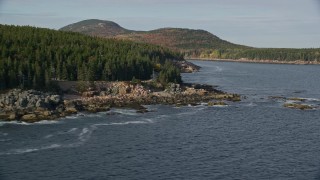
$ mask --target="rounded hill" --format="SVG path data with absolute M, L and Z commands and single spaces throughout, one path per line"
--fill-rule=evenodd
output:
M 93 36 L 106 37 L 112 37 L 117 35 L 126 33 L 130 32 L 130 31 L 122 27 L 116 23 L 111 21 L 100 20 L 96 19 L 89 19 L 65 26 L 59 30 L 66 31 L 78 32 L 80 33 Z
M 227 41 L 223 40 L 209 32 L 204 30 L 199 30 L 180 28 L 163 28 L 150 31 L 138 31 L 130 30 L 126 29 L 115 23 L 111 21 L 106 21 L 94 19 L 77 22 L 60 29 L 64 31 L 69 31 L 78 32 L 89 35 L 110 38 L 124 39 L 127 40 L 164 46 L 174 50 L 185 51 L 192 51 L 208 49 L 218 49 L 241 48 L 245 48 L 246 46 L 239 45 L 231 43 Z

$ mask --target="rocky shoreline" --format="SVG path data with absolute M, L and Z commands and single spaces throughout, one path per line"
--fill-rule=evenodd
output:
M 185 60 L 181 60 L 183 61 L 174 61 L 174 62 L 181 71 L 183 73 L 191 73 L 199 71 L 201 67 L 194 64 Z
M 213 86 L 197 84 L 171 84 L 164 90 L 159 90 L 147 83 L 143 85 L 129 82 L 95 82 L 93 87 L 95 87 L 81 93 L 64 93 L 61 95 L 42 92 L 34 90 L 28 90 L 14 89 L 0 95 L 0 120 L 9 121 L 17 120 L 31 123 L 43 120 L 53 120 L 83 111 L 95 113 L 96 112 L 107 111 L 114 107 L 118 108 L 122 107 L 135 109 L 141 113 L 147 112 L 143 105 L 161 104 L 182 106 L 191 104 L 192 106 L 203 102 L 207 102 L 211 101 L 210 105 L 221 104 L 225 105 L 225 101 L 240 101 L 241 99 L 239 95 L 235 94 L 230 94 L 214 89 Z M 67 92 L 74 92 L 71 87 Z M 72 84 L 71 82 L 63 82 L 65 83 Z

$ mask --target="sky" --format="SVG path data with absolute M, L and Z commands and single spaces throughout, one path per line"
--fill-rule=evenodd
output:
M 58 29 L 66 25 L 87 19 L 97 19 L 114 21 L 126 29 L 137 30 L 151 30 L 166 27 L 171 27 L 197 29 L 201 29 L 206 30 L 216 35 L 222 39 L 235 43 L 249 46 L 258 47 L 291 48 L 320 48 L 320 0 L 0 0 L 0 24 L 27 25 L 54 29 Z

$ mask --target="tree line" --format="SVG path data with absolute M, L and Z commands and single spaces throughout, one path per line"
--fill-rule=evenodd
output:
M 180 81 L 181 79 L 179 70 L 171 62 L 171 60 L 183 60 L 183 55 L 179 53 L 171 51 L 165 48 L 158 46 L 121 40 L 109 39 L 104 39 L 96 37 L 91 37 L 77 33 L 59 31 L 47 29 L 24 26 L 18 26 L 0 25 L 0 89 L 4 89 L 17 87 L 32 88 L 37 88 L 50 87 L 52 80 L 89 81 L 103 80 L 110 81 L 128 81 L 134 78 L 143 80 L 150 79 L 156 64 L 160 64 L 159 74 L 169 78 L 162 78 L 161 82 L 169 82 Z
M 267 60 L 290 61 L 295 61 L 299 60 L 308 62 L 309 61 L 320 61 L 320 48 L 300 49 L 278 48 L 242 48 L 238 49 L 238 48 L 234 49 L 230 48 L 231 49 L 207 49 L 191 51 L 185 53 L 185 57 L 193 57 L 217 59 L 239 59 L 243 58 L 253 60 Z

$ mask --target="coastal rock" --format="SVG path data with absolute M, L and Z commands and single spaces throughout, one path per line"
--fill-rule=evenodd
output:
M 292 98 L 287 98 L 287 100 L 296 101 L 298 101 L 303 102 L 307 100 L 305 98 L 291 97 Z
M 139 113 L 144 113 L 148 112 L 148 109 L 140 105 L 157 104 L 165 104 L 181 106 L 214 100 L 219 101 L 212 104 L 213 105 L 224 105 L 222 101 L 237 101 L 241 100 L 241 96 L 234 94 L 230 94 L 217 90 L 212 86 L 200 84 L 169 84 L 167 90 L 163 91 L 163 86 L 157 86 L 155 82 L 151 81 L 145 81 L 140 83 L 118 82 L 99 82 L 95 88 L 90 90 L 86 96 L 87 97 L 73 96 L 62 96 L 65 98 L 70 98 L 63 101 L 61 96 L 32 90 L 25 91 L 19 90 L 12 90 L 5 94 L 0 94 L 0 119 L 7 120 L 11 120 L 15 119 L 29 122 L 33 122 L 45 119 L 53 119 L 82 111 L 96 112 L 105 111 L 109 111 L 111 107 L 122 107 L 135 109 Z
M 65 109 L 65 113 L 70 114 L 75 114 L 79 111 L 74 107 L 68 107 Z
M 82 95 L 84 97 L 92 97 L 96 95 L 97 95 L 99 94 L 95 91 L 85 91 L 87 92 L 83 92 Z
M 120 95 L 124 95 L 130 93 L 131 92 L 131 88 L 129 86 L 123 85 L 119 87 L 119 93 Z
M 61 103 L 62 99 L 60 95 L 51 95 L 49 98 L 50 101 L 48 101 L 52 104 L 56 105 L 60 103 Z
M 45 110 L 39 111 L 35 112 L 36 116 L 37 114 L 37 119 L 40 120 L 50 120 L 54 118 L 56 116 L 51 116 L 54 114 L 50 111 Z
M 111 91 L 110 89 L 112 95 L 116 95 L 119 94 L 119 88 L 117 87 L 112 87 Z
M 52 115 L 51 110 L 56 111 L 58 106 L 62 104 L 61 99 L 62 99 L 60 95 L 56 95 L 42 92 L 34 90 L 30 90 L 24 91 L 20 89 L 13 89 L 4 94 L 0 94 L 0 103 L 2 111 L 0 119 L 9 120 L 20 120 L 28 122 L 32 122 L 44 119 L 52 119 Z
M 16 103 L 16 106 L 23 107 L 21 108 L 27 107 L 28 103 L 28 101 L 26 97 L 20 97 Z
M 6 112 L 0 111 L 0 120 L 4 120 L 8 119 L 8 114 Z
M 16 112 L 11 112 L 13 113 L 8 114 L 7 119 L 11 121 L 12 120 L 16 120 L 18 117 Z
M 180 69 L 182 73 L 191 73 L 199 71 L 200 67 L 190 62 L 183 60 L 181 61 L 175 61 L 175 63 Z
M 22 121 L 29 122 L 34 122 L 38 120 L 38 118 L 36 114 L 25 114 L 27 115 L 23 115 L 21 118 Z
M 73 114 L 78 112 L 77 106 L 77 102 L 75 101 L 70 101 L 66 100 L 64 101 L 64 105 L 65 109 L 64 112 L 68 114 Z
M 221 101 L 214 102 L 210 101 L 209 103 L 208 101 L 208 106 L 227 106 L 227 104 L 225 102 Z
M 284 107 L 295 109 L 305 110 L 309 110 L 314 109 L 311 105 L 303 104 L 290 103 L 286 103 L 285 102 Z
M 42 114 L 43 116 L 48 117 L 52 115 L 51 111 L 43 111 Z
M 43 99 L 39 99 L 36 103 L 36 107 L 39 108 L 46 108 L 47 104 L 45 103 Z
M 149 112 L 147 109 L 142 109 L 140 110 L 135 111 L 138 113 L 142 113 L 141 114 Z
M 110 95 L 110 92 L 105 91 L 101 91 L 99 94 L 99 96 L 106 96 Z

